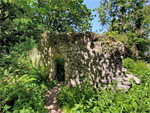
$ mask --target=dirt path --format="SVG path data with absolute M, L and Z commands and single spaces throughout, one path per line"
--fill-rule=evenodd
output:
M 51 113 L 64 113 L 62 112 L 61 111 L 58 106 L 57 101 L 57 95 L 60 90 L 60 85 L 61 87 L 62 83 L 58 83 L 55 87 L 46 93 L 46 101 L 47 99 L 46 107 L 44 108 L 48 109 L 48 112 Z

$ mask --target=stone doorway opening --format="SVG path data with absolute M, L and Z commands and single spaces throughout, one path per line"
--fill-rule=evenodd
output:
M 55 79 L 59 81 L 57 82 L 61 82 L 65 81 L 65 59 L 61 57 L 58 57 L 55 61 L 55 67 L 56 71 L 55 75 Z

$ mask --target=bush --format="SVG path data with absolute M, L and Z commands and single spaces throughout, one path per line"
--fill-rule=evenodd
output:
M 27 111 L 34 112 L 46 112 L 45 107 L 44 109 L 45 96 L 44 94 L 47 88 L 47 86 L 43 83 L 46 83 L 46 76 L 45 79 L 43 73 L 41 73 L 42 71 L 43 70 L 39 71 L 38 70 L 31 67 L 29 63 L 27 64 L 26 65 L 27 61 L 22 58 L 21 60 L 25 62 L 21 63 L 19 58 L 18 57 L 18 61 L 14 63 L 10 63 L 9 66 L 5 66 L 5 68 L 0 68 L 1 69 L 0 90 L 0 112 L 13 112 L 17 113 L 22 112 L 29 112 Z M 15 60 L 16 61 L 14 57 L 13 60 Z
M 94 93 L 93 89 L 90 87 L 88 82 L 86 82 L 80 85 L 76 85 L 75 87 L 71 87 L 65 86 L 61 87 L 61 91 L 59 93 L 57 98 L 59 107 L 61 108 L 68 109 L 66 110 L 70 109 L 76 105 L 74 104 L 78 104 L 83 101 L 88 100 L 89 100 Z
M 9 54 L 4 54 L 1 56 L 0 63 L 1 66 L 0 69 L 0 112 L 8 112 L 21 113 L 19 112 L 26 113 L 36 113 L 34 112 L 40 113 L 44 113 L 49 112 L 44 108 L 45 100 L 45 92 L 47 89 L 51 89 L 56 84 L 55 80 L 54 82 L 50 82 L 46 73 L 46 69 L 43 67 L 38 68 L 32 66 L 31 62 L 27 59 L 27 55 L 26 51 L 30 49 L 29 48 L 25 49 L 26 48 L 21 48 L 23 49 L 21 52 L 20 46 L 22 45 L 18 45 L 13 48 L 12 49 Z M 24 47 L 23 44 L 22 47 Z
M 102 90 L 98 92 L 96 92 L 98 93 L 94 95 L 88 100 L 83 101 L 85 102 L 80 102 L 80 103 L 75 105 L 71 110 L 71 112 L 79 112 L 83 113 L 88 112 L 90 113 L 105 112 L 117 113 L 122 112 L 124 113 L 129 112 L 150 112 L 150 89 L 149 91 L 150 83 L 150 77 L 147 77 L 148 81 L 144 84 L 142 83 L 141 85 L 137 85 L 133 83 L 132 84 L 132 88 L 127 92 L 120 90 L 119 89 L 112 92 L 109 88 L 103 91 Z
M 142 79 L 142 78 L 145 79 L 142 77 L 149 76 L 150 76 L 150 70 L 147 66 L 147 65 L 148 64 L 143 61 L 139 61 L 141 60 L 134 61 L 133 59 L 127 58 L 122 62 L 124 63 L 124 67 L 127 68 L 128 71 L 131 72 L 136 75 Z
M 17 113 L 23 110 L 24 109 L 28 109 L 35 112 L 37 111 L 41 111 L 41 112 L 45 111 L 44 107 L 44 96 L 43 94 L 45 90 L 44 87 L 40 86 L 39 86 L 35 83 L 36 81 L 36 79 L 35 79 L 29 75 L 25 74 L 27 75 L 22 75 L 20 78 L 18 75 L 10 76 L 12 77 L 7 80 L 7 78 L 0 84 L 2 87 L 0 89 L 1 94 L 0 99 L 1 103 L 0 104 L 1 106 L 0 111 L 3 112 L 9 111 L 10 112 L 17 112 Z

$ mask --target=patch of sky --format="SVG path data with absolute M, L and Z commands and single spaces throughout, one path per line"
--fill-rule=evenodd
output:
M 98 20 L 98 15 L 96 11 L 94 11 L 92 10 L 99 7 L 99 4 L 100 0 L 84 0 L 83 4 L 86 4 L 87 6 L 87 8 L 91 9 L 92 13 L 92 15 L 96 15 L 96 17 L 94 17 L 93 21 L 92 19 L 92 32 L 97 32 L 99 34 L 103 34 L 106 30 L 107 29 L 103 29 L 101 32 L 100 29 L 102 29 L 102 25 L 101 27 L 100 22 L 98 22 L 99 18 Z

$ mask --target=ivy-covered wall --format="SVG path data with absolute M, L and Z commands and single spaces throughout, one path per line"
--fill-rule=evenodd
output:
M 64 58 L 65 60 L 65 82 L 70 85 L 74 86 L 75 84 L 79 84 L 83 82 L 83 78 L 88 75 L 91 81 L 91 82 L 94 86 L 99 87 L 101 83 L 105 86 L 107 86 L 107 84 L 112 82 L 113 80 L 117 81 L 120 86 L 120 87 L 124 87 L 124 83 L 121 81 L 125 81 L 126 76 L 122 70 L 123 63 L 122 62 L 123 57 L 125 49 L 123 43 L 114 41 L 111 37 L 103 35 L 99 36 L 94 33 L 90 32 L 82 33 L 69 33 L 63 34 L 53 33 L 46 31 L 42 36 L 41 42 L 39 44 L 39 49 L 42 60 L 45 67 L 46 67 L 49 74 L 49 78 L 53 80 L 54 78 L 55 80 L 56 71 L 55 60 L 59 57 Z M 129 83 L 126 84 L 129 85 Z

